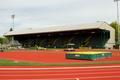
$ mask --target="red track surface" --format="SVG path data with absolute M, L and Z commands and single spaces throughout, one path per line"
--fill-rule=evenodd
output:
M 94 67 L 95 68 L 89 67 L 90 68 L 82 67 L 83 68 L 79 67 L 38 67 L 28 66 L 30 67 L 24 66 L 25 67 L 21 66 L 2 66 L 0 68 L 0 80 L 120 80 L 120 65 L 113 67 L 114 66 L 112 63 L 111 67 L 109 64 L 109 67 L 98 67 L 100 68 Z M 7 59 L 21 61 L 43 62 L 48 63 L 55 63 L 74 62 L 89 62 L 91 61 L 83 60 L 74 60 L 66 59 L 65 56 L 66 51 L 65 53 L 63 50 L 51 50 L 35 51 L 17 50 L 18 51 L 6 52 L 0 52 L 0 58 L 3 59 Z M 101 62 L 106 61 L 120 61 L 120 51 L 110 51 L 114 54 L 113 55 L 111 58 L 96 60 Z M 97 61 L 93 61 L 91 62 L 95 62 Z
M 32 50 L 34 51 L 26 50 L 15 50 L 17 51 L 5 52 L 0 52 L 0 58 L 3 59 L 7 59 L 21 61 L 27 61 L 38 62 L 53 63 L 58 63 L 73 62 L 89 62 L 91 61 L 85 60 L 75 60 L 67 59 L 65 58 L 65 54 L 66 52 L 62 50 L 44 50 L 38 51 Z M 120 61 L 120 51 L 111 51 L 113 55 L 111 58 L 101 59 L 96 61 Z M 92 62 L 94 62 L 93 60 Z
M 25 67 L 27 68 L 20 67 L 14 68 L 16 67 L 12 68 L 8 68 L 8 67 L 6 68 L 0 67 L 0 80 L 120 80 L 120 65 L 113 66 L 113 65 L 111 66 L 100 66 L 94 67 L 96 66 L 92 67 L 48 67 L 50 68 L 42 67 L 43 68 L 35 67 L 31 68 L 29 67 L 30 68 Z

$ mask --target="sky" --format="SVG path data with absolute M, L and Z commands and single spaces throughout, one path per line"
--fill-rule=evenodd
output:
M 112 23 L 111 22 L 116 20 L 116 3 L 113 1 L 115 0 L 0 0 L 0 36 L 9 31 L 9 30 L 13 25 L 13 21 L 11 17 L 11 15 L 15 14 L 14 25 L 15 30 L 20 30 L 30 28 L 42 28 L 50 26 L 55 26 L 60 25 L 58 26 L 67 25 L 76 25 L 86 23 L 94 23 L 97 21 L 104 21 L 108 23 Z

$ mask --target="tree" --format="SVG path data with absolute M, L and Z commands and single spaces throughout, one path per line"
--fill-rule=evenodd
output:
M 0 44 L 6 44 L 8 41 L 8 39 L 4 37 L 0 37 Z
M 119 39 L 120 39 L 120 26 L 116 21 L 113 22 L 109 25 L 115 29 L 115 40 L 116 42 L 120 41 L 120 40 L 119 40 L 118 39 L 118 32 L 119 34 Z M 118 29 L 119 27 L 119 31 Z

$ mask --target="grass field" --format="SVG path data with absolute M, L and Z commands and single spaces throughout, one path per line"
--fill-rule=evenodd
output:
M 77 63 L 42 63 L 36 62 L 38 63 L 34 62 L 25 62 L 21 61 L 7 60 L 0 60 L 0 66 L 86 66 L 99 65 L 104 65 L 115 64 L 117 64 L 115 65 L 120 64 L 120 61 L 112 61 L 98 62 L 85 62 L 81 63 L 75 62 Z

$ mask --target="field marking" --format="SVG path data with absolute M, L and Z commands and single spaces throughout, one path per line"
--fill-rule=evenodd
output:
M 103 76 L 99 77 L 101 76 L 98 76 L 94 77 L 81 77 L 78 79 L 89 79 L 92 78 L 90 79 L 102 78 L 120 78 L 120 76 Z
M 100 76 L 102 77 L 98 76 L 96 77 L 85 77 L 73 78 L 51 78 L 39 79 L 7 79 L 8 80 L 75 80 L 88 79 L 100 79 L 113 78 L 120 78 L 120 76 Z M 6 80 L 6 79 L 2 79 L 2 80 Z
M 81 80 L 78 78 L 53 78 L 47 79 L 48 78 L 45 79 L 6 79 L 8 80 Z M 1 80 L 7 80 L 3 79 Z
M 96 68 L 94 69 L 105 68 L 120 68 L 120 65 L 116 66 L 99 66 L 85 67 L 59 67 L 45 68 L 28 68 L 30 67 L 26 68 L 28 67 L 22 68 L 0 68 L 0 70 L 53 70 L 64 69 L 68 70 L 66 69 L 92 69 Z
M 100 76 L 102 77 L 98 76 L 96 77 L 85 77 L 73 78 L 50 78 L 38 79 L 30 79 L 29 78 L 27 79 L 22 78 L 24 79 L 20 78 L 22 79 L 1 79 L 4 80 L 75 80 L 88 79 L 100 79 L 113 78 L 120 78 L 120 76 Z
M 71 72 L 72 71 L 73 72 L 73 70 L 74 70 L 74 72 L 78 72 L 81 71 L 82 72 L 84 71 L 84 72 L 91 72 L 91 71 L 96 71 L 96 72 L 99 72 L 99 71 L 101 72 L 101 71 L 109 71 L 110 72 L 110 71 L 119 71 L 120 70 L 120 68 L 112 68 L 112 69 L 111 68 L 108 68 L 106 69 L 106 68 L 95 69 L 94 67 L 93 69 L 66 69 L 66 70 L 64 69 L 64 72 Z M 42 73 L 42 72 L 51 72 L 51 70 L 29 70 L 30 72 L 41 72 Z M 18 70 L 19 71 L 22 73 L 23 72 L 27 73 L 28 72 L 28 70 Z M 60 70 L 55 70 L 53 72 L 63 72 L 63 70 L 60 69 Z M 0 70 L 0 74 L 1 72 L 5 72 L 10 70 Z M 15 73 L 17 70 L 13 70 Z M 10 71 L 11 71 L 11 70 Z

